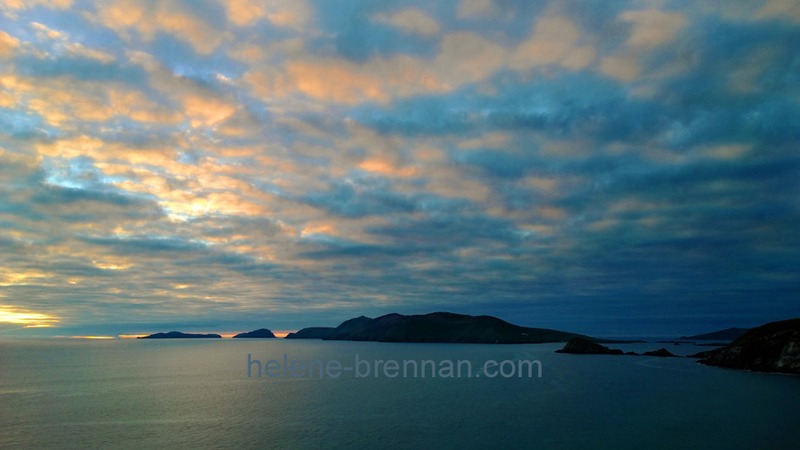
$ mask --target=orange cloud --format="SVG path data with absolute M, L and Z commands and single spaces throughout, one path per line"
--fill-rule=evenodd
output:
M 442 40 L 439 55 L 433 60 L 417 59 L 406 55 L 394 56 L 390 58 L 377 57 L 362 63 L 354 63 L 340 59 L 292 60 L 287 63 L 284 72 L 274 67 L 255 69 L 244 76 L 254 91 L 263 98 L 272 99 L 286 97 L 298 92 L 319 100 L 348 104 L 353 104 L 365 101 L 375 101 L 385 103 L 395 98 L 430 92 L 448 92 L 465 84 L 482 80 L 505 65 L 506 52 L 501 46 L 473 33 L 460 32 L 447 35 Z
M 141 122 L 167 124 L 176 124 L 183 120 L 183 115 L 178 112 L 157 104 L 149 99 L 142 93 L 138 91 L 126 90 L 110 90 L 109 95 L 111 108 L 118 114 L 127 116 L 133 120 Z
M 629 82 L 639 78 L 641 71 L 639 61 L 644 53 L 672 41 L 677 35 L 680 30 L 686 26 L 687 20 L 682 14 L 672 13 L 651 9 L 650 10 L 628 11 L 621 13 L 618 17 L 620 21 L 630 23 L 632 27 L 631 33 L 622 49 L 617 53 L 604 57 L 601 61 L 599 69 L 603 73 L 624 82 Z M 682 66 L 678 64 L 671 68 L 671 71 L 681 70 Z
M 311 8 L 305 0 L 295 0 L 287 2 L 265 2 L 261 0 L 222 0 L 223 5 L 226 9 L 228 20 L 238 26 L 249 26 L 262 19 L 266 19 L 274 25 L 299 29 L 306 25 L 311 15 Z
M 257 0 L 228 0 L 223 3 L 227 11 L 228 19 L 235 24 L 239 26 L 251 25 L 252 24 L 265 16 L 267 6 L 265 2 Z
M 73 4 L 73 0 L 4 0 L 4 6 L 13 9 L 25 9 L 40 6 L 53 9 L 65 9 L 69 7 Z
M 158 32 L 165 32 L 170 34 L 192 46 L 200 54 L 211 54 L 228 36 L 213 27 L 177 2 L 171 1 L 164 1 L 151 4 L 134 0 L 99 1 L 96 18 L 101 24 L 118 32 L 123 39 L 130 40 L 130 30 L 135 30 L 145 41 L 152 41 Z
M 417 175 L 419 172 L 417 168 L 413 167 L 399 167 L 392 162 L 384 159 L 375 158 L 363 161 L 358 166 L 360 169 L 385 176 L 394 177 L 409 177 Z
M 417 58 L 406 55 L 387 57 L 378 56 L 360 63 L 335 58 L 309 59 L 293 56 L 302 54 L 303 45 L 301 41 L 293 40 L 261 48 L 253 45 L 245 45 L 236 49 L 235 57 L 250 62 L 256 61 L 243 78 L 255 94 L 267 101 L 289 98 L 297 93 L 319 100 L 345 104 L 356 104 L 364 101 L 387 102 L 417 94 L 450 92 L 466 84 L 483 81 L 499 70 L 508 67 L 517 70 L 526 70 L 539 65 L 556 64 L 570 70 L 577 70 L 587 67 L 595 58 L 595 49 L 585 42 L 580 30 L 570 21 L 562 17 L 549 16 L 540 20 L 532 37 L 516 49 L 508 49 L 498 43 L 472 32 L 453 32 L 442 37 L 437 55 L 433 58 Z M 412 30 L 410 17 L 417 17 L 417 10 L 406 10 L 394 15 L 378 15 L 376 19 L 415 32 L 430 33 L 439 32 L 436 22 L 416 21 Z M 268 63 L 270 55 L 290 56 L 284 66 Z
M 279 4 L 271 4 L 267 12 L 267 17 L 269 21 L 278 26 L 294 28 L 300 29 L 307 24 L 312 14 L 311 8 L 306 0 L 295 0 L 288 2 L 283 2 Z
M 580 43 L 581 32 L 573 22 L 562 16 L 546 15 L 537 22 L 531 37 L 520 45 L 513 53 L 510 62 L 511 67 L 518 70 L 527 69 L 538 66 L 552 64 L 557 64 L 567 68 L 575 70 L 583 68 L 589 65 L 595 57 L 595 51 L 592 46 Z
M 3 94 L 0 98 L 0 103 L 8 103 L 27 108 L 41 116 L 48 123 L 55 126 L 66 127 L 72 123 L 80 121 L 98 122 L 107 120 L 117 115 L 127 115 L 136 121 L 176 123 L 180 120 L 175 114 L 147 99 L 142 94 L 114 84 L 103 84 L 66 77 L 50 78 L 45 81 L 34 78 L 25 78 L 10 74 L 0 77 L 0 85 L 3 89 Z
M 229 102 L 218 98 L 208 97 L 194 93 L 190 93 L 182 98 L 184 109 L 184 113 L 190 118 L 192 125 L 196 127 L 202 125 L 215 125 L 223 121 L 232 115 L 236 111 L 237 107 Z
M 6 58 L 12 55 L 15 49 L 19 44 L 19 40 L 10 35 L 4 31 L 0 31 L 0 58 Z
M 389 97 L 384 86 L 384 80 L 377 76 L 362 70 L 355 65 L 346 63 L 301 61 L 290 63 L 287 72 L 293 83 L 294 87 L 308 96 L 321 99 L 331 100 L 335 102 L 352 104 L 365 100 L 387 101 Z
M 632 24 L 633 28 L 626 44 L 633 48 L 646 50 L 654 48 L 664 44 L 674 39 L 679 31 L 686 26 L 687 20 L 681 14 L 675 13 L 671 13 L 650 9 L 652 10 L 628 11 L 620 14 L 619 18 L 623 21 Z
M 141 120 L 158 120 L 158 117 L 163 117 L 173 123 L 179 121 L 179 114 L 189 119 L 193 127 L 207 126 L 212 127 L 219 125 L 236 114 L 241 109 L 235 101 L 225 97 L 217 91 L 190 79 L 176 75 L 154 59 L 151 55 L 141 52 L 132 52 L 129 56 L 130 61 L 143 67 L 148 74 L 150 84 L 165 97 L 181 106 L 182 110 L 172 111 L 140 96 L 133 97 L 139 101 L 135 104 L 138 108 L 136 112 Z M 224 77 L 217 74 L 218 79 L 228 80 Z M 229 126 L 227 131 L 238 131 Z
M 424 35 L 432 35 L 440 32 L 440 26 L 436 21 L 418 9 L 410 8 L 393 14 L 379 14 L 374 17 L 375 21 L 388 24 L 406 32 Z

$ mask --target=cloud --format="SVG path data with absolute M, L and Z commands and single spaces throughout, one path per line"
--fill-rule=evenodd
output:
M 308 23 L 313 15 L 313 11 L 310 5 L 304 0 L 300 0 L 283 3 L 278 7 L 270 8 L 267 13 L 268 18 L 274 25 L 300 29 Z
M 38 6 L 43 6 L 48 8 L 65 9 L 73 5 L 73 0 L 8 0 L 5 4 L 5 6 L 11 9 L 26 9 Z
M 681 14 L 675 13 L 670 13 L 657 10 L 640 10 L 636 11 L 626 11 L 619 15 L 620 20 L 630 23 L 633 27 L 626 43 L 626 45 L 636 49 L 648 50 L 662 45 L 674 39 L 680 30 L 686 26 L 687 21 Z
M 264 16 L 266 11 L 266 5 L 262 2 L 255 0 L 230 0 L 223 3 L 228 13 L 228 19 L 235 24 L 239 26 L 246 26 L 251 25 L 256 22 Z
M 14 49 L 19 45 L 19 40 L 10 35 L 6 32 L 0 31 L 0 58 L 8 58 L 14 53 Z
M 289 61 L 284 73 L 267 70 L 249 73 L 248 78 L 254 89 L 269 97 L 290 96 L 294 89 L 314 99 L 347 104 L 354 104 L 365 101 L 386 103 L 395 98 L 430 92 L 452 91 L 467 83 L 475 82 L 491 74 L 503 65 L 505 53 L 501 47 L 472 33 L 454 33 L 443 37 L 439 55 L 432 61 L 428 62 L 406 56 L 397 56 L 389 58 L 375 58 L 363 63 L 331 59 Z
M 621 81 L 626 82 L 630 82 L 636 80 L 640 75 L 641 69 L 636 57 L 631 54 L 625 54 L 621 55 L 617 55 L 604 57 L 601 62 L 600 67 L 601 72 Z
M 378 22 L 388 24 L 408 33 L 416 33 L 424 35 L 431 35 L 436 34 L 440 31 L 440 27 L 436 21 L 418 9 L 410 8 L 389 15 L 385 14 L 379 14 L 373 17 Z
M 565 17 L 547 15 L 538 20 L 530 37 L 516 48 L 510 60 L 510 66 L 515 69 L 521 70 L 543 65 L 556 64 L 574 70 L 585 68 L 593 61 L 596 51 L 590 43 L 581 43 L 582 33 L 574 23 Z
M 457 10 L 457 17 L 461 19 L 480 17 L 492 10 L 492 0 L 462 0 L 459 4 Z
M 646 10 L 623 11 L 618 17 L 619 21 L 631 24 L 632 28 L 624 46 L 615 53 L 604 57 L 600 64 L 600 71 L 614 78 L 624 82 L 632 82 L 641 76 L 642 66 L 642 61 L 647 59 L 648 53 L 675 39 L 679 31 L 686 27 L 688 21 L 680 13 L 671 13 L 652 9 Z
M 118 32 L 123 39 L 131 40 L 130 30 L 135 30 L 141 39 L 148 41 L 154 40 L 159 32 L 169 33 L 193 47 L 195 51 L 205 55 L 214 51 L 227 37 L 211 24 L 193 11 L 197 11 L 180 1 L 139 2 L 128 0 L 116 0 L 108 2 L 98 2 L 97 17 L 99 23 Z
M 761 19 L 779 19 L 790 20 L 797 23 L 800 23 L 800 6 L 796 3 L 789 0 L 767 0 L 761 8 L 757 12 L 755 17 Z

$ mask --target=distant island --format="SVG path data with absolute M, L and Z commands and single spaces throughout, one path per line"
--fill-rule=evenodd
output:
M 580 337 L 576 337 L 569 340 L 562 349 L 556 350 L 556 353 L 579 354 L 612 355 L 654 356 L 661 357 L 674 357 L 676 356 L 664 348 L 652 351 L 648 351 L 641 354 L 634 352 L 624 352 L 619 349 L 613 349 Z
M 307 328 L 288 334 L 285 339 L 313 339 L 419 343 L 481 343 L 504 344 L 563 342 L 575 337 L 580 337 L 593 342 L 621 342 L 619 341 L 602 341 L 598 339 L 573 333 L 549 329 L 524 327 L 512 324 L 492 316 L 474 316 L 443 312 L 436 312 L 422 315 L 403 315 L 395 313 L 373 318 L 362 316 L 348 320 L 334 328 L 321 327 Z
M 233 338 L 276 338 L 276 337 L 271 330 L 264 328 L 260 329 L 235 335 Z
M 769 323 L 752 329 L 728 345 L 722 348 L 696 354 L 690 357 L 702 358 L 697 362 L 708 365 L 730 368 L 743 369 L 761 372 L 776 372 L 800 374 L 800 318 Z
M 139 337 L 136 339 L 185 339 L 208 338 L 221 338 L 220 334 L 195 334 L 185 333 L 177 331 L 172 331 L 164 333 L 157 333 L 146 336 Z
M 569 340 L 562 349 L 556 350 L 556 353 L 583 354 L 623 355 L 625 353 L 619 349 L 613 349 L 580 337 L 576 337 Z
M 746 328 L 729 328 L 726 329 L 708 333 L 691 336 L 683 336 L 678 339 L 682 340 L 725 340 L 732 341 L 740 337 L 750 330 Z

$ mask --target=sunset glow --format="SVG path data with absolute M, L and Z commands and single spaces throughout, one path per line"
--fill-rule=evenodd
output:
M 17 307 L 6 305 L 0 305 L 0 324 L 8 324 L 21 325 L 27 328 L 45 328 L 54 326 L 61 320 L 57 317 L 42 313 L 32 311 Z

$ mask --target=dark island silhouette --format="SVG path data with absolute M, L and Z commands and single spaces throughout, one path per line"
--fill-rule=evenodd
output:
M 637 352 L 624 352 L 619 349 L 613 349 L 580 337 L 576 337 L 569 340 L 562 349 L 556 350 L 556 353 L 579 354 L 614 355 L 629 355 L 640 356 Z M 642 356 L 673 357 L 677 356 L 663 348 L 657 350 L 644 352 L 640 355 Z
M 740 337 L 751 329 L 745 328 L 728 328 L 723 330 L 691 336 L 683 336 L 678 339 L 683 340 L 688 340 L 692 341 L 697 340 L 713 340 L 732 341 Z
M 708 365 L 761 372 L 774 372 L 800 374 L 800 318 L 769 323 L 752 329 L 725 347 L 689 356 L 701 359 L 697 362 Z
M 276 338 L 276 337 L 271 330 L 264 328 L 255 330 L 248 332 L 240 333 L 232 337 L 234 338 Z
M 288 334 L 285 339 L 312 339 L 418 343 L 480 343 L 505 344 L 564 342 L 575 337 L 580 337 L 591 342 L 623 342 L 621 341 L 605 341 L 573 333 L 550 329 L 522 327 L 491 316 L 474 316 L 443 312 L 437 312 L 423 315 L 403 315 L 394 313 L 374 318 L 362 316 L 348 320 L 334 328 L 321 327 L 307 328 Z
M 569 340 L 562 349 L 556 350 L 556 353 L 583 354 L 597 354 L 624 355 L 623 351 L 618 349 L 613 349 L 580 337 L 576 337 Z
M 208 338 L 221 338 L 220 334 L 197 334 L 185 333 L 177 331 L 172 331 L 164 333 L 157 333 L 146 336 L 139 337 L 136 339 L 185 339 Z

